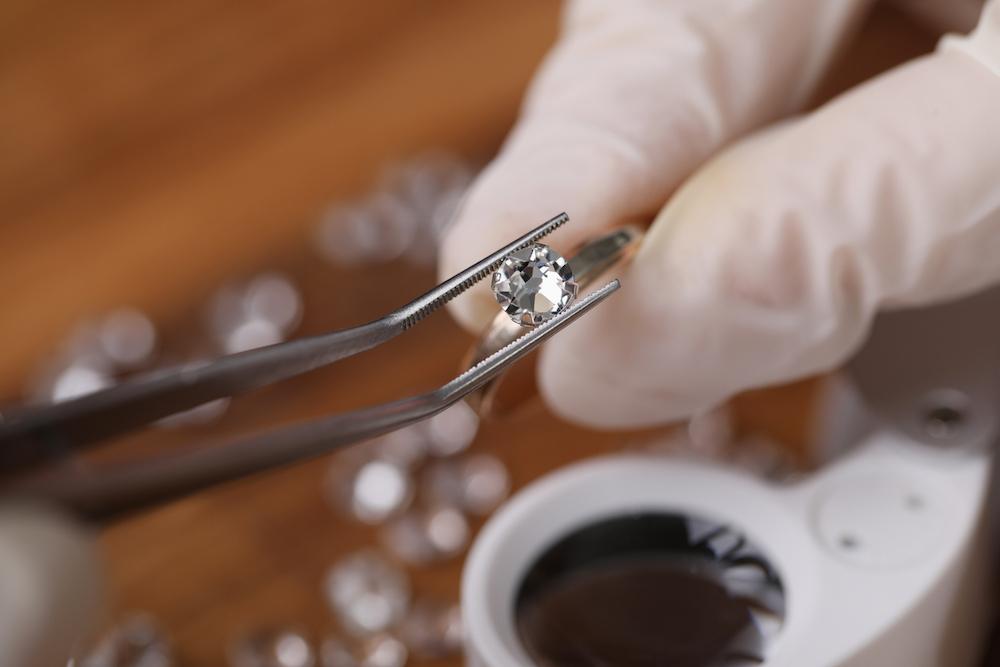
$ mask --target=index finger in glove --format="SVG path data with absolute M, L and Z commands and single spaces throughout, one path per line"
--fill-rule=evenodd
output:
M 1000 49 L 995 62 L 949 48 L 873 81 L 808 117 L 756 136 L 717 156 L 681 189 L 653 226 L 614 299 L 555 338 L 543 354 L 540 370 L 541 391 L 553 408 L 571 420 L 604 427 L 639 426 L 668 422 L 719 402 L 740 390 L 794 379 L 836 366 L 860 345 L 878 308 L 929 303 L 970 293 L 1000 280 L 1000 133 L 994 131 L 1000 108 Z
M 856 13 L 868 0 L 832 3 L 821 0 L 733 0 L 663 1 L 616 3 L 586 0 L 570 4 L 564 35 L 535 80 L 518 124 L 500 154 L 472 188 L 443 244 L 440 271 L 445 278 L 564 209 L 573 221 L 553 235 L 551 243 L 564 252 L 605 228 L 642 216 L 652 216 L 684 178 L 729 140 L 800 105 Z M 497 310 L 485 286 L 478 286 L 449 305 L 461 324 L 479 330 Z

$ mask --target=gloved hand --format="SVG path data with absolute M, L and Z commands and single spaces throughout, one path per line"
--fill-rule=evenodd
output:
M 501 152 L 476 183 L 443 244 L 441 274 L 448 275 L 558 211 L 566 210 L 573 220 L 546 242 L 564 252 L 601 230 L 659 212 L 631 266 L 616 271 L 624 289 L 550 342 L 540 359 L 539 382 L 544 398 L 556 412 L 576 422 L 603 427 L 631 427 L 664 423 L 717 404 L 740 390 L 799 378 L 836 366 L 861 344 L 879 309 L 941 301 L 978 290 L 1000 279 L 1000 0 L 991 0 L 971 37 L 945 39 L 936 52 L 886 73 L 805 116 L 776 123 L 801 108 L 833 56 L 869 8 L 866 0 L 577 0 L 568 5 L 563 36 L 538 75 L 524 105 L 523 116 Z M 451 311 L 464 326 L 478 332 L 498 309 L 486 286 L 455 302 Z
M 0 665 L 15 667 L 65 667 L 68 659 L 100 622 L 103 609 L 98 562 L 91 535 L 81 527 L 54 513 L 37 507 L 8 504 L 0 506 Z

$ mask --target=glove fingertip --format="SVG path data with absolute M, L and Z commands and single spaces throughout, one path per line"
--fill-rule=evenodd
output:
M 672 422 L 687 416 L 699 408 L 699 404 L 686 397 L 676 396 L 667 397 L 661 392 L 650 392 L 628 382 L 628 368 L 617 368 L 610 358 L 608 367 L 599 351 L 600 337 L 593 337 L 588 330 L 576 331 L 567 330 L 556 337 L 542 352 L 538 370 L 538 382 L 540 393 L 547 406 L 559 417 L 577 425 L 606 430 L 640 428 Z M 573 326 L 586 326 L 583 321 Z

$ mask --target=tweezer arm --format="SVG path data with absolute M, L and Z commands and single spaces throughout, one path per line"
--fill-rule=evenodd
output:
M 11 414 L 0 425 L 0 467 L 5 469 L 27 466 L 66 454 L 71 450 L 117 436 L 166 417 L 216 399 L 239 394 L 311 371 L 379 345 L 400 334 L 494 271 L 507 255 L 538 240 L 566 222 L 569 218 L 563 212 L 471 266 L 394 312 L 370 323 L 349 329 L 263 348 L 225 357 L 212 363 L 151 375 L 73 400 Z
M 417 396 L 333 416 L 221 444 L 163 455 L 151 459 L 101 468 L 65 465 L 15 482 L 8 489 L 8 493 L 57 501 L 92 519 L 108 520 L 127 511 L 189 493 L 204 487 L 329 452 L 353 443 L 366 440 L 424 419 L 445 409 L 478 388 L 536 347 L 543 341 L 598 304 L 619 288 L 618 281 L 613 281 L 584 298 L 558 317 L 524 335 L 436 390 Z
M 70 401 L 12 414 L 6 422 L 0 423 L 0 463 L 5 469 L 27 465 L 125 433 L 163 418 L 219 398 L 245 392 L 315 369 L 376 346 L 400 333 L 403 327 L 389 318 L 349 329 L 224 357 L 215 362 L 169 370 L 154 374 Z

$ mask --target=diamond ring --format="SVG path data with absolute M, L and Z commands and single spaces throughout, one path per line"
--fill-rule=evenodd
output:
M 577 251 L 565 259 L 550 247 L 538 243 L 510 255 L 495 273 L 492 282 L 494 294 L 502 309 L 493 319 L 467 354 L 464 365 L 470 367 L 494 353 L 524 333 L 526 329 L 543 323 L 569 307 L 580 292 L 613 266 L 631 257 L 644 234 L 638 226 L 627 225 L 597 237 L 579 247 Z M 504 412 L 502 404 L 519 403 L 518 398 L 534 393 L 533 364 L 519 364 L 503 375 L 498 376 L 467 397 L 467 402 L 482 416 L 491 416 Z M 500 392 L 501 382 L 505 389 Z

